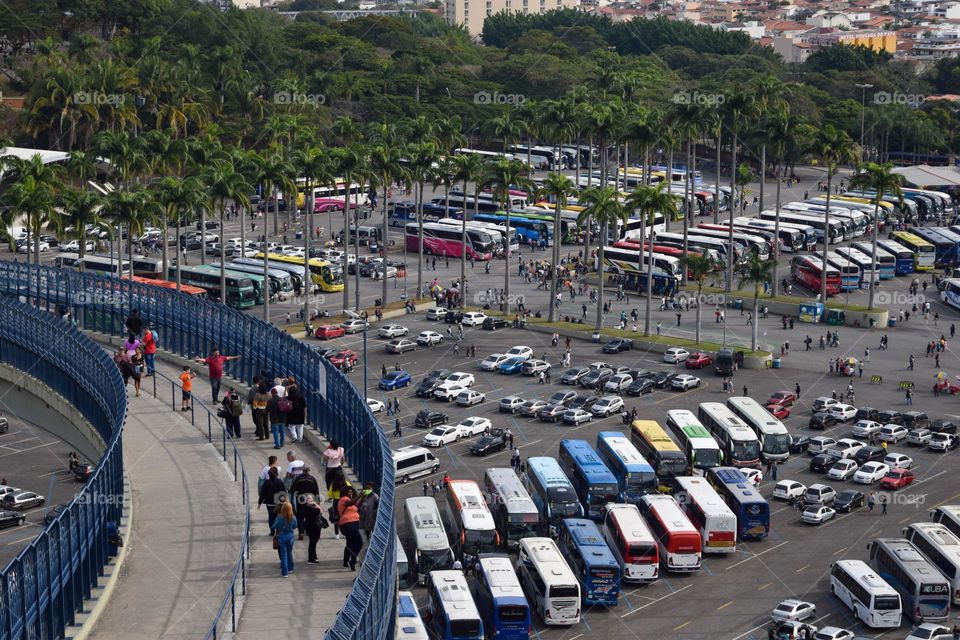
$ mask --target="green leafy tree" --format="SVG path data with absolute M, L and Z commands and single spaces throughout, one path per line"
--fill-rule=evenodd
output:
M 62 189 L 57 198 L 57 206 L 62 212 L 57 220 L 58 226 L 57 231 L 67 237 L 74 238 L 79 242 L 78 253 L 81 259 L 80 264 L 82 272 L 83 264 L 82 258 L 86 255 L 87 233 L 88 226 L 101 224 L 100 211 L 104 199 L 96 192 L 68 186 Z
M 518 160 L 499 159 L 488 165 L 486 184 L 491 187 L 494 199 L 500 202 L 502 208 L 506 213 L 505 226 L 510 228 L 510 189 L 519 189 L 531 193 L 536 189 L 529 175 L 529 165 Z M 509 237 L 503 237 L 505 261 L 504 278 L 504 292 L 508 311 L 509 313 L 510 290 L 509 266 L 510 262 Z
M 705 253 L 703 254 L 688 254 L 681 259 L 685 271 L 689 272 L 691 277 L 697 285 L 695 342 L 699 344 L 701 336 L 701 313 L 702 289 L 707 277 L 714 272 L 716 265 L 712 257 Z

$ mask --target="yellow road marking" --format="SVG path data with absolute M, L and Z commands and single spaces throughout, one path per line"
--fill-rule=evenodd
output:
M 799 573 L 803 571 L 807 568 L 809 568 L 810 565 L 803 565 L 805 566 L 799 568 L 794 572 Z
M 690 624 L 690 621 L 687 621 L 673 628 L 673 632 L 681 629 L 685 627 Z
M 763 590 L 769 587 L 772 583 L 769 583 L 769 582 L 760 586 L 757 590 Z
M 735 601 L 730 601 L 718 607 L 717 606 L 717 610 L 721 610 L 731 605 Z

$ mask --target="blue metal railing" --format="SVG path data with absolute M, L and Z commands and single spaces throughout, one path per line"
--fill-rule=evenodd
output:
M 122 431 L 127 406 L 125 389 L 117 367 L 102 349 L 81 333 L 49 313 L 27 306 L 9 298 L 0 300 L 0 361 L 34 377 L 61 395 L 82 413 L 104 441 L 106 448 L 91 478 L 61 514 L 5 567 L 0 575 L 0 640 L 16 640 L 23 638 L 62 638 L 66 626 L 75 623 L 75 615 L 83 610 L 83 602 L 97 586 L 108 558 L 108 534 L 121 520 L 124 492 L 123 482 Z
M 292 375 L 306 392 L 309 416 L 315 428 L 329 438 L 340 441 L 360 481 L 376 483 L 381 500 L 374 530 L 360 573 L 340 613 L 326 634 L 332 640 L 382 640 L 393 637 L 396 587 L 396 533 L 394 471 L 390 446 L 365 402 L 348 380 L 304 342 L 298 341 L 258 319 L 223 306 L 151 286 L 94 275 L 14 262 L 0 262 L 0 296 L 13 296 L 32 301 L 47 310 L 64 316 L 68 311 L 82 329 L 118 336 L 124 334 L 124 321 L 133 308 L 158 331 L 160 349 L 189 358 L 208 353 L 216 345 L 224 355 L 239 355 L 240 359 L 227 362 L 225 374 L 247 383 L 256 375 Z M 223 606 L 209 632 L 216 630 L 227 608 Z M 228 589 L 228 596 L 235 587 L 235 580 Z

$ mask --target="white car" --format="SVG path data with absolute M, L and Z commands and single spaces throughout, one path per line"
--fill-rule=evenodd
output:
M 829 626 L 821 629 L 812 637 L 812 640 L 855 640 L 856 636 L 851 630 Z
M 859 464 L 851 458 L 838 460 L 838 461 L 831 466 L 827 474 L 827 478 L 844 481 L 850 479 L 859 469 Z
M 440 425 L 431 430 L 424 438 L 422 444 L 428 447 L 438 447 L 457 442 L 461 436 L 461 431 L 459 427 L 448 425 Z
M 923 623 L 914 628 L 904 640 L 952 640 L 954 636 L 949 628 L 935 623 Z
M 441 344 L 443 340 L 443 337 L 440 333 L 432 331 L 424 331 L 419 333 L 416 339 L 417 344 L 424 346 L 431 346 L 435 344 Z
M 926 446 L 929 450 L 944 452 L 957 447 L 957 436 L 953 434 L 939 433 L 933 433 L 926 442 Z
M 828 436 L 817 436 L 810 439 L 810 444 L 808 448 L 808 453 L 815 455 L 822 453 L 826 453 L 828 449 L 836 444 L 836 439 Z
M 806 523 L 811 524 L 821 524 L 831 519 L 836 515 L 836 511 L 832 507 L 824 506 L 814 506 L 805 507 L 801 514 L 801 520 Z
M 468 312 L 463 314 L 462 323 L 465 326 L 480 326 L 486 318 L 487 316 L 481 312 Z
M 896 444 L 906 439 L 908 433 L 908 429 L 902 425 L 888 424 L 879 432 L 878 439 L 884 442 Z
M 467 390 L 460 393 L 456 398 L 456 403 L 460 406 L 464 406 L 468 407 L 485 402 L 485 395 L 480 392 L 472 390 Z
M 622 392 L 632 384 L 633 379 L 629 374 L 623 373 L 617 373 L 604 384 L 604 390 L 609 392 L 618 393 Z
M 833 407 L 840 403 L 836 400 L 830 397 L 822 397 L 815 398 L 815 400 L 810 409 L 814 412 L 827 412 Z
M 513 346 L 506 354 L 509 358 L 518 357 L 528 359 L 533 357 L 533 351 L 531 347 L 525 346 Z
M 675 390 L 687 391 L 688 389 L 701 387 L 701 381 L 698 377 L 687 374 L 680 374 L 671 380 L 671 387 Z
M 490 419 L 481 417 L 470 417 L 463 420 L 456 425 L 461 431 L 462 437 L 470 437 L 484 433 L 486 430 L 492 428 L 492 423 Z
M 872 435 L 880 431 L 883 426 L 881 423 L 869 420 L 860 420 L 853 426 L 853 433 L 854 437 L 863 438 L 868 438 Z
M 367 326 L 367 322 L 362 319 L 348 319 L 339 325 L 344 329 L 345 333 L 353 334 L 364 331 Z
M 773 497 L 778 499 L 789 500 L 794 497 L 801 498 L 806 491 L 806 486 L 799 482 L 792 480 L 781 480 L 776 483 L 773 492 Z
M 445 319 L 448 309 L 441 307 L 434 307 L 436 308 L 431 308 L 426 311 L 426 320 L 437 321 Z
M 741 468 L 740 471 L 745 476 L 749 483 L 756 487 L 761 483 L 762 479 L 762 474 L 760 470 L 751 468 Z
M 523 375 L 537 375 L 542 372 L 546 372 L 547 370 L 551 369 L 551 365 L 547 361 L 536 359 L 524 361 L 521 371 Z
M 385 407 L 383 402 L 372 398 L 368 398 L 367 403 L 369 408 L 372 413 L 378 413 L 384 411 Z
M 856 415 L 857 409 L 851 405 L 845 404 L 838 404 L 828 408 L 828 414 L 836 418 L 842 422 L 846 422 L 853 419 Z
M 18 247 L 18 253 L 26 254 L 34 250 L 34 243 L 32 240 L 28 243 L 24 242 L 23 244 Z M 49 251 L 50 247 L 49 243 L 45 241 L 39 241 L 39 252 L 45 252 Z
M 582 409 L 572 409 L 564 412 L 563 417 L 564 424 L 578 425 L 582 423 L 591 421 L 593 417 L 591 413 Z
M 78 253 L 80 248 L 80 242 L 77 240 L 72 240 L 68 242 L 59 244 L 57 249 L 61 252 L 65 252 Z M 85 252 L 92 252 L 95 246 L 93 242 L 87 241 L 85 244 Z
M 857 452 L 866 445 L 862 442 L 848 438 L 840 438 L 835 444 L 828 448 L 827 453 L 839 459 L 850 458 L 854 456 Z
M 892 469 L 898 468 L 905 469 L 912 469 L 913 459 L 905 454 L 895 453 L 888 453 L 883 460 L 883 463 L 887 465 Z
M 663 358 L 663 362 L 677 364 L 684 362 L 690 356 L 689 352 L 685 349 L 677 347 L 671 347 L 665 351 Z
M 479 365 L 479 369 L 487 371 L 498 371 L 500 367 L 509 357 L 504 354 L 495 353 L 488 355 Z
M 14 494 L 18 493 L 22 491 L 22 489 L 14 487 L 7 485 L 2 485 L 0 488 L 0 500 L 8 494 Z
M 472 373 L 459 372 L 455 372 L 446 377 L 444 382 L 457 384 L 463 387 L 472 387 L 475 383 L 475 377 Z
M 409 334 L 409 329 L 400 325 L 394 324 L 390 324 L 381 327 L 378 332 L 378 337 L 391 338 L 405 336 Z
M 909 431 L 906 441 L 909 444 L 924 447 L 933 434 L 929 429 L 923 428 L 916 428 Z
M 854 474 L 853 478 L 854 482 L 865 484 L 871 484 L 878 481 L 886 475 L 890 468 L 884 463 L 874 461 L 868 462 L 861 466 L 858 471 Z
M 434 391 L 434 397 L 440 400 L 444 400 L 448 402 L 453 402 L 460 393 L 467 390 L 465 386 L 446 380 Z
M 391 340 L 385 344 L 385 350 L 390 353 L 396 353 L 401 354 L 410 351 L 414 351 L 418 348 L 416 343 L 406 338 L 397 338 Z
M 816 606 L 812 603 L 793 598 L 782 601 L 772 612 L 771 617 L 775 622 L 800 621 L 816 617 Z
M 620 396 L 610 395 L 601 398 L 589 409 L 594 416 L 601 417 L 606 417 L 621 410 L 624 406 L 623 400 Z

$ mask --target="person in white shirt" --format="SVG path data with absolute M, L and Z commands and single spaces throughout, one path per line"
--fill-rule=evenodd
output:
M 278 398 L 284 398 L 286 395 L 286 389 L 281 378 L 274 378 L 275 385 L 272 389 L 276 389 Z
M 258 493 L 260 488 L 263 484 L 269 477 L 269 470 L 272 468 L 277 466 L 277 456 L 271 455 L 268 459 L 268 464 L 264 467 L 259 475 L 258 480 Z

